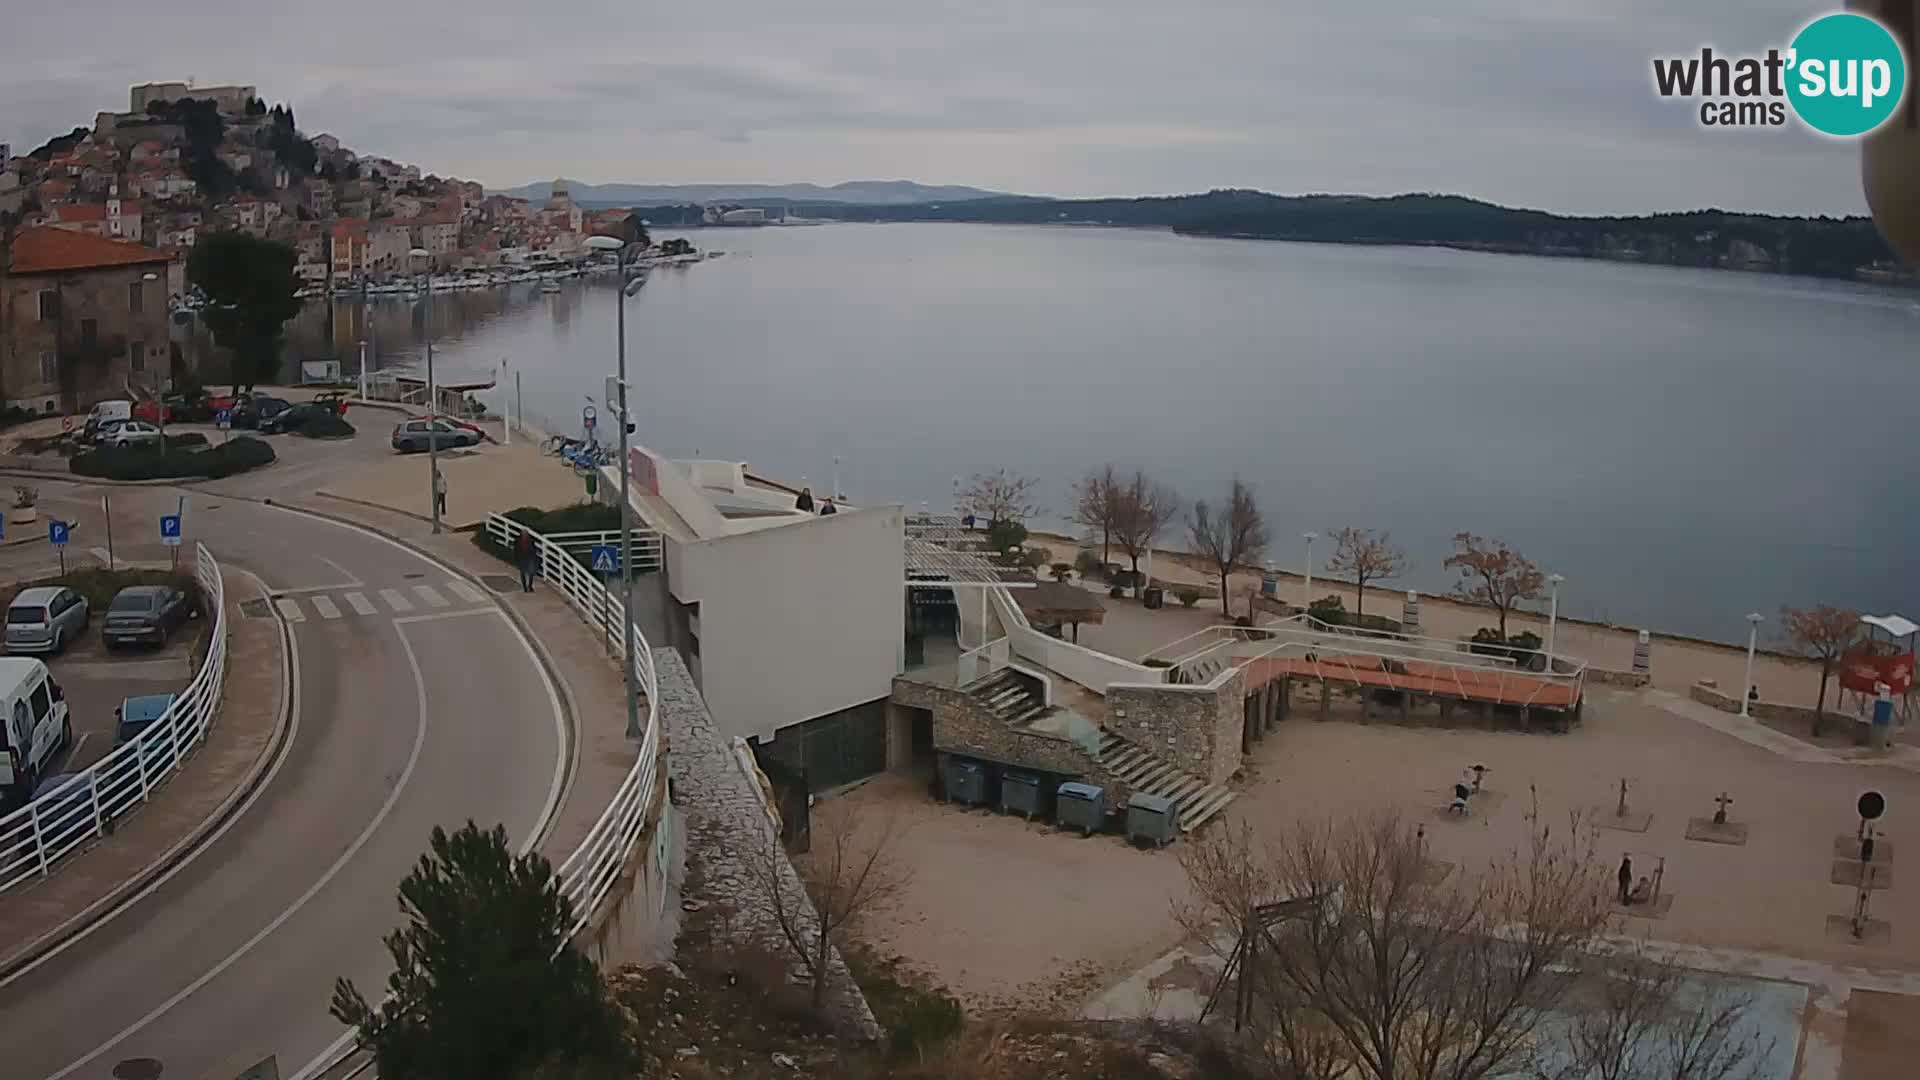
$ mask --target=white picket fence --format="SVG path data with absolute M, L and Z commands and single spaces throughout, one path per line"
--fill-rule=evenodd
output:
M 134 740 L 119 747 L 57 789 L 0 819 L 0 893 L 51 874 L 62 858 L 111 831 L 116 821 L 137 809 L 203 739 L 219 705 L 228 649 L 228 629 L 224 604 L 224 589 L 219 566 L 204 545 L 196 545 L 196 573 L 212 628 L 205 659 L 183 692 L 179 693 L 167 710 Z
M 643 831 L 656 785 L 660 736 L 653 658 L 648 644 L 636 625 L 632 632 L 634 648 L 631 660 L 635 679 L 646 700 L 642 703 L 644 731 L 636 761 L 590 832 L 558 868 L 561 889 L 571 902 L 575 918 L 573 932 L 580 932 L 619 879 Z M 491 513 L 485 525 L 491 537 L 511 552 L 521 532 L 533 535 L 543 580 L 562 594 L 615 657 L 624 653 L 622 600 L 574 557 L 565 546 L 504 516 Z

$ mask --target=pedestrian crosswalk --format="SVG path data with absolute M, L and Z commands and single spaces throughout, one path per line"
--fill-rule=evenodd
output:
M 275 596 L 272 604 L 284 620 L 291 623 L 403 615 L 417 615 L 422 612 L 450 612 L 491 602 L 488 594 L 466 581 L 456 579 L 436 584 L 413 584 L 404 588 L 398 587 L 343 589 L 337 592 L 312 590 Z

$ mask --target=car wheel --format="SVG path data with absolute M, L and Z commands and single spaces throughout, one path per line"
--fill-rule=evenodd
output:
M 58 655 L 64 651 L 64 637 L 63 632 L 56 630 L 51 643 L 51 652 Z
M 63 724 L 60 745 L 61 750 L 69 749 L 73 744 L 71 722 L 70 717 L 62 722 Z

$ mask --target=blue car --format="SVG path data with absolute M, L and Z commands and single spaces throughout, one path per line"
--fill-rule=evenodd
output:
M 126 698 L 116 712 L 116 730 L 114 746 L 117 748 L 135 739 L 162 716 L 175 699 L 175 694 L 167 693 Z

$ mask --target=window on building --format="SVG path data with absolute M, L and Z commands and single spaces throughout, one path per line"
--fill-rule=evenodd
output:
M 54 321 L 59 318 L 60 310 L 60 294 L 54 290 L 44 290 L 39 295 L 39 316 L 41 321 Z
M 129 312 L 141 313 L 143 301 L 142 288 L 142 282 L 136 281 L 128 284 L 128 296 Z
M 40 382 L 48 384 L 57 382 L 58 372 L 57 354 L 52 351 L 42 351 L 40 355 Z
M 91 348 L 97 344 L 97 320 L 89 318 L 80 320 L 80 337 L 81 345 L 86 348 Z
M 131 372 L 141 372 L 145 370 L 146 355 L 145 357 L 146 347 L 143 341 L 135 341 L 129 344 L 129 363 Z

